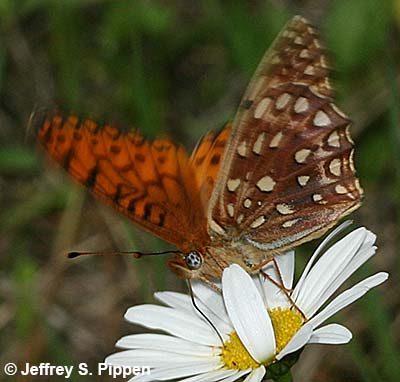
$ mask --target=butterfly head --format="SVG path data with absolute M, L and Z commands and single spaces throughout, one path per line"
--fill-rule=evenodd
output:
M 201 268 L 203 263 L 203 258 L 199 252 L 195 251 L 192 251 L 185 255 L 184 260 L 188 269 L 191 270 L 197 270 Z
M 198 251 L 194 250 L 189 251 L 191 252 L 177 254 L 173 259 L 168 262 L 168 264 L 173 271 L 183 278 L 186 279 L 198 278 L 202 274 L 202 270 L 204 261 L 202 254 Z

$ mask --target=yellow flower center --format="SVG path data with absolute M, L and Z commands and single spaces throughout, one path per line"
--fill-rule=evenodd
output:
M 279 353 L 287 344 L 290 340 L 301 327 L 304 322 L 302 315 L 296 310 L 292 310 L 288 308 L 282 309 L 279 307 L 268 311 L 274 329 L 276 345 L 276 352 Z
M 304 322 L 302 315 L 298 311 L 289 309 L 290 308 L 282 309 L 279 307 L 268 311 L 269 315 L 271 319 L 275 335 L 276 347 L 276 353 L 279 353 L 283 349 L 298 330 L 300 329 Z M 228 369 L 245 370 L 249 368 L 254 369 L 258 368 L 261 365 L 251 357 L 251 356 L 240 340 L 236 332 L 231 332 L 228 341 L 226 341 L 222 349 L 221 357 L 224 364 Z M 275 358 L 273 358 L 264 363 L 264 365 L 268 365 L 274 362 Z
M 221 356 L 222 360 L 226 366 L 231 369 L 244 370 L 249 369 L 247 368 L 255 369 L 260 366 L 251 356 L 240 340 L 236 332 L 230 333 L 230 338 L 224 345 Z

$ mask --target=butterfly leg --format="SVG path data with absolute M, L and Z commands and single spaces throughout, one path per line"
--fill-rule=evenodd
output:
M 293 292 L 293 288 L 286 288 L 284 285 L 283 279 L 277 262 L 274 256 L 273 256 L 258 264 L 253 270 L 258 271 L 265 277 L 263 278 L 267 278 L 277 286 L 281 289 L 285 291 L 289 294 Z M 278 278 L 278 282 L 274 280 L 265 273 L 262 269 L 262 268 L 270 262 L 272 262 L 275 268 Z
M 219 287 L 214 283 L 207 278 L 202 276 L 198 278 L 198 279 L 206 284 L 214 290 L 219 293 L 222 294 L 222 289 Z
M 281 289 L 289 301 L 292 306 L 300 313 L 303 318 L 305 322 L 309 320 L 307 318 L 299 307 L 295 303 L 291 296 L 293 289 L 286 288 L 284 285 L 282 276 L 277 262 L 274 256 L 272 256 L 261 263 L 254 268 L 254 270 L 259 270 L 260 274 L 264 275 L 264 278 L 270 281 L 276 286 Z M 274 280 L 272 277 L 262 270 L 263 267 L 270 262 L 272 262 L 276 271 L 278 277 L 278 281 Z

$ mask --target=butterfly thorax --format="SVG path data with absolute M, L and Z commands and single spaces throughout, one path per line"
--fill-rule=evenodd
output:
M 232 241 L 223 245 L 221 245 L 208 247 L 208 256 L 205 261 L 207 263 L 216 263 L 219 267 L 214 267 L 215 271 L 215 275 L 212 277 L 221 277 L 224 268 L 234 263 L 238 264 L 248 272 L 252 273 L 257 271 L 257 266 L 262 262 L 277 253 L 270 251 L 264 251 L 255 247 L 252 245 L 243 243 L 242 241 Z

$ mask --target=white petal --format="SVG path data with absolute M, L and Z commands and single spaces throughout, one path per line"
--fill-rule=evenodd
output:
M 126 349 L 142 349 L 157 350 L 200 356 L 209 356 L 220 353 L 220 349 L 218 348 L 201 345 L 168 335 L 160 334 L 149 334 L 146 333 L 142 334 L 135 334 L 122 337 L 115 346 Z
M 291 339 L 288 343 L 276 357 L 276 359 L 280 360 L 288 354 L 292 353 L 298 350 L 304 346 L 309 340 L 313 332 L 313 330 L 312 326 L 307 323 L 306 322 L 299 330 Z
M 368 247 L 370 247 L 374 245 L 376 241 L 376 235 L 372 232 L 368 230 L 367 231 L 367 236 L 364 242 L 363 246 Z
M 321 297 L 338 276 L 346 267 L 362 245 L 367 235 L 367 230 L 363 227 L 352 232 L 344 238 L 332 246 L 317 262 L 308 274 L 300 291 L 297 285 L 294 292 L 296 305 L 300 308 L 307 317 L 312 317 L 316 311 L 325 302 Z
M 165 367 L 174 364 L 196 364 L 203 361 L 212 362 L 218 361 L 221 359 L 217 356 L 211 357 L 203 357 L 181 354 L 165 351 L 141 349 L 135 349 L 133 350 L 128 350 L 112 354 L 106 358 L 105 362 L 114 365 L 127 366 L 131 367 L 135 366 L 161 367 Z
M 285 308 L 286 307 L 290 307 L 291 305 L 281 287 L 277 286 L 270 280 L 260 273 L 259 276 L 263 290 L 264 296 L 268 309 L 273 309 L 277 307 Z M 295 259 L 295 251 L 289 251 L 281 255 L 275 257 L 276 262 L 284 285 L 287 289 L 291 289 L 293 283 Z M 280 285 L 281 283 L 275 264 L 271 262 L 261 269 Z
M 266 372 L 265 368 L 264 366 L 260 366 L 260 367 L 254 370 L 248 375 L 244 381 L 245 382 L 261 382 Z
M 227 324 L 230 325 L 230 321 L 228 317 L 222 297 L 222 295 L 207 285 L 202 282 L 196 280 L 192 282 L 192 286 L 195 296 L 205 305 L 216 315 Z
M 349 342 L 352 338 L 352 334 L 350 330 L 343 326 L 338 324 L 329 324 L 314 331 L 311 337 L 307 343 L 326 344 L 344 344 Z
M 153 295 L 158 299 L 158 300 L 169 306 L 186 312 L 191 315 L 193 315 L 194 319 L 199 319 L 208 325 L 210 324 L 207 322 L 202 314 L 194 307 L 193 302 L 190 296 L 179 293 L 173 292 L 158 292 Z M 201 311 L 213 324 L 217 329 L 224 339 L 227 340 L 229 335 L 233 330 L 232 326 L 227 324 L 222 320 L 215 313 L 211 311 L 207 305 L 203 304 L 200 300 L 196 298 L 196 302 L 197 306 Z M 223 296 L 219 295 L 219 299 L 222 304 L 223 302 L 222 297 Z
M 149 375 L 139 375 L 128 381 L 130 382 L 141 382 L 158 381 L 162 381 L 186 377 L 200 374 L 209 372 L 217 369 L 222 366 L 215 361 L 207 360 L 209 361 L 199 361 L 195 364 L 173 364 L 169 366 L 159 367 L 153 369 Z
M 232 376 L 238 374 L 237 370 L 227 369 L 222 369 L 218 370 L 215 370 L 210 372 L 187 378 L 177 381 L 180 382 L 210 382 L 219 381 L 224 378 L 229 378 L 229 381 L 232 381 Z
M 315 328 L 319 326 L 323 322 L 329 318 L 337 312 L 347 306 L 361 297 L 367 292 L 374 287 L 386 281 L 388 277 L 388 273 L 384 272 L 380 272 L 360 282 L 351 288 L 345 291 L 338 296 L 330 303 L 319 313 L 308 322 L 310 324 Z
M 129 322 L 138 324 L 148 328 L 162 330 L 178 337 L 192 341 L 203 345 L 220 346 L 221 343 L 217 335 L 210 325 L 188 313 L 171 308 L 153 305 L 140 305 L 129 308 L 125 315 L 125 317 Z
M 233 382 L 237 380 L 243 376 L 251 372 L 253 370 L 249 368 L 249 369 L 238 371 L 236 371 L 237 373 L 230 377 L 222 380 L 218 382 Z
M 293 285 L 294 274 L 295 266 L 295 252 L 292 250 L 284 253 L 276 257 L 276 262 L 277 262 L 284 286 L 288 289 L 291 289 Z
M 228 340 L 229 338 L 229 334 L 233 331 L 233 327 L 231 323 L 226 325 L 225 321 L 221 320 L 218 316 L 209 309 L 200 300 L 196 299 L 196 302 L 198 307 L 201 311 L 202 313 L 206 315 L 207 319 L 211 321 L 218 331 L 218 332 L 222 337 L 224 341 Z M 205 320 L 197 310 L 196 309 L 196 314 L 209 325 L 210 325 L 208 321 Z M 222 295 L 221 298 L 222 300 Z
M 174 292 L 168 291 L 158 292 L 154 293 L 154 297 L 159 301 L 168 306 L 174 308 L 192 313 L 192 307 L 191 309 L 192 303 L 190 297 L 181 293 Z
M 302 289 L 302 285 L 310 270 L 313 264 L 322 251 L 326 248 L 330 241 L 337 235 L 352 224 L 352 220 L 347 220 L 341 224 L 328 234 L 317 248 L 308 262 L 298 282 L 297 281 L 296 289 L 300 290 Z M 297 292 L 295 291 L 292 296 L 292 298 L 296 298 Z
M 273 329 L 271 321 L 263 302 L 262 298 L 253 282 L 251 278 L 239 265 L 234 264 L 224 270 L 222 278 L 223 294 L 225 304 L 228 314 L 235 329 L 241 341 L 253 358 L 260 363 L 262 363 L 270 359 L 275 354 L 275 341 Z
M 263 277 L 259 277 L 261 276 L 261 273 L 257 274 L 254 274 L 250 275 L 255 286 L 258 292 L 262 298 L 263 300 L 264 305 L 267 309 L 267 302 L 265 298 L 264 292 L 263 281 Z M 269 265 L 265 266 L 268 267 L 268 266 Z
M 346 280 L 362 265 L 374 255 L 376 251 L 376 247 L 370 247 L 368 248 L 360 249 L 357 253 L 348 264 L 346 268 L 342 272 L 338 274 L 336 278 L 320 297 L 321 301 L 327 301 Z M 318 303 L 315 307 L 315 312 L 324 304 Z

